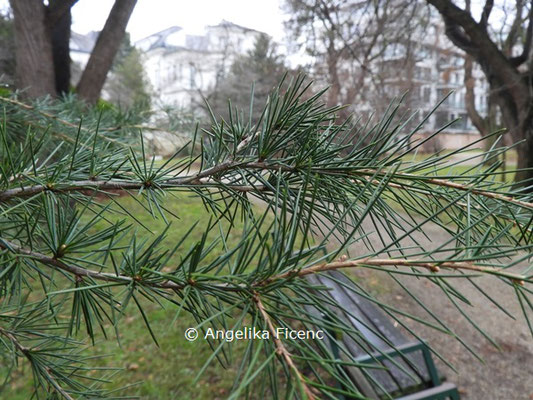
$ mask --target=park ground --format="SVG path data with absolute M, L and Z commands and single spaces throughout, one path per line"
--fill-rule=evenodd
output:
M 490 344 L 454 307 L 440 290 L 428 282 L 407 277 L 401 280 L 422 302 L 426 304 L 449 326 L 453 326 L 454 330 L 483 361 L 477 359 L 456 338 L 442 334 L 410 320 L 404 321 L 455 367 L 456 373 L 437 359 L 437 365 L 450 381 L 457 385 L 464 400 L 499 399 L 506 400 L 533 399 L 533 342 L 514 293 L 496 279 L 484 278 L 479 282 L 489 293 L 497 293 L 497 298 L 517 319 L 507 317 L 466 282 L 461 280 L 453 282 L 467 296 L 474 306 L 465 309 L 469 316 L 492 336 L 499 349 Z M 120 393 L 126 396 L 137 396 L 143 399 L 225 399 L 230 392 L 238 363 L 236 358 L 223 368 L 215 360 L 200 374 L 212 352 L 205 341 L 188 342 L 184 337 L 184 329 L 197 325 L 187 313 L 176 314 L 176 307 L 161 308 L 154 304 L 146 303 L 148 318 L 159 343 L 157 347 L 148 334 L 141 316 L 133 309 L 122 321 L 120 327 L 121 346 L 119 348 L 109 324 L 109 338 L 105 339 L 100 335 L 95 347 L 99 354 L 107 354 L 100 364 L 123 368 L 113 378 L 113 387 L 129 386 Z M 428 318 L 426 314 L 407 293 L 387 275 L 364 269 L 351 272 L 382 300 L 422 318 Z M 165 205 L 180 218 L 171 224 L 165 244 L 171 248 L 184 229 L 199 220 L 205 220 L 207 214 L 201 202 L 185 194 L 176 199 L 171 197 Z M 31 392 L 30 371 L 22 365 L 15 371 L 15 378 L 0 396 L 9 392 L 9 399 L 21 400 L 29 398 Z M 165 228 L 164 220 L 155 220 L 133 199 L 125 196 L 119 199 L 120 203 L 156 234 Z M 435 247 L 447 237 L 435 227 L 428 226 L 425 232 L 429 238 L 417 237 L 426 247 Z M 187 240 L 190 245 L 201 237 L 200 229 Z M 237 240 L 239 232 L 238 226 L 228 240 L 229 245 Z M 350 250 L 354 252 L 365 250 L 355 247 Z M 367 225 L 367 231 L 375 230 L 373 226 Z M 371 240 L 378 240 L 376 236 L 371 236 Z

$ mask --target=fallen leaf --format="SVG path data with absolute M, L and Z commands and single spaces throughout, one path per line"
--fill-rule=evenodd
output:
M 129 369 L 127 370 L 131 370 L 134 371 L 139 369 L 139 365 L 136 363 L 133 363 L 129 364 L 127 368 Z

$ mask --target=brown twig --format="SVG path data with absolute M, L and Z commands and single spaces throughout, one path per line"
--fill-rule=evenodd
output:
M 257 306 L 257 308 L 265 322 L 276 346 L 276 352 L 285 362 L 293 372 L 297 379 L 300 381 L 305 394 L 309 400 L 313 400 L 317 398 L 314 392 L 307 384 L 306 380 L 295 364 L 290 353 L 277 335 L 277 332 L 270 317 L 269 316 L 260 298 L 259 293 L 255 292 L 253 298 Z
M 267 284 L 277 280 L 298 277 L 334 270 L 366 266 L 375 266 L 379 267 L 394 266 L 402 266 L 423 268 L 436 273 L 442 268 L 446 268 L 456 270 L 465 270 L 501 276 L 511 279 L 513 281 L 523 281 L 528 279 L 522 275 L 503 271 L 497 268 L 478 265 L 470 262 L 453 262 L 449 261 L 441 262 L 430 262 L 418 260 L 398 259 L 378 259 L 366 258 L 358 260 L 343 260 L 315 265 L 304 269 L 289 271 L 272 277 L 265 281 Z
M 12 251 L 20 255 L 34 259 L 54 269 L 64 271 L 74 275 L 77 277 L 88 277 L 98 280 L 110 282 L 131 282 L 135 279 L 129 276 L 101 272 L 67 264 L 60 259 L 56 258 L 37 252 L 26 249 L 14 243 L 2 239 L 0 242 L 0 248 Z M 182 290 L 185 286 L 168 280 L 163 282 L 157 282 L 147 283 L 148 286 L 159 288 L 177 290 Z
M 56 380 L 51 374 L 48 369 L 45 368 L 44 370 L 46 374 L 47 377 L 52 385 L 65 399 L 70 400 L 74 400 L 74 398 L 67 393 L 63 388 Z
M 0 334 L 8 338 L 13 344 L 22 354 L 26 355 L 27 351 L 28 353 L 28 348 L 27 348 L 21 344 L 18 340 L 12 333 L 5 329 L 0 327 Z
M 433 272 L 439 272 L 442 267 L 454 270 L 465 270 L 500 276 L 509 279 L 513 282 L 523 283 L 529 279 L 522 275 L 504 271 L 498 268 L 479 265 L 469 262 L 435 261 L 431 262 L 419 260 L 397 259 L 376 259 L 368 258 L 357 260 L 347 260 L 343 259 L 329 263 L 323 263 L 299 270 L 292 270 L 269 278 L 263 281 L 250 285 L 234 284 L 224 284 L 210 285 L 214 288 L 231 291 L 249 291 L 252 287 L 259 288 L 279 280 L 286 280 L 304 277 L 308 275 L 333 270 L 369 266 L 381 267 L 392 266 L 402 266 L 427 269 Z M 180 284 L 170 280 L 156 282 L 146 281 L 140 281 L 130 276 L 101 272 L 67 264 L 60 259 L 26 249 L 12 242 L 0 238 L 0 249 L 5 249 L 36 260 L 49 267 L 71 273 L 77 277 L 89 277 L 93 279 L 111 282 L 123 282 L 128 283 L 135 281 L 147 286 L 162 289 L 170 289 L 174 291 L 182 290 L 191 283 Z
M 21 197 L 30 196 L 48 190 L 53 190 L 57 192 L 63 192 L 87 190 L 124 190 L 139 189 L 147 184 L 143 182 L 112 180 L 102 181 L 88 181 L 75 181 L 68 184 L 51 187 L 43 185 L 24 186 L 6 190 L 0 193 L 0 201 L 4 201 L 14 197 Z M 275 163 L 271 164 L 263 162 L 236 162 L 228 161 L 189 176 L 171 178 L 158 184 L 160 188 L 172 188 L 177 186 L 220 185 L 221 181 L 215 180 L 201 180 L 237 168 L 244 168 L 270 170 L 276 170 L 296 172 L 298 168 Z M 452 188 L 457 190 L 468 191 L 477 195 L 514 204 L 524 208 L 533 209 L 533 203 L 523 201 L 498 193 L 477 189 L 469 185 L 457 183 L 436 178 L 426 178 L 422 176 L 399 173 L 395 173 L 391 176 L 402 179 L 422 179 L 426 183 L 433 185 Z M 347 172 L 343 170 L 320 169 L 321 174 L 335 174 L 344 173 L 348 175 L 374 175 L 378 173 L 388 174 L 384 171 L 365 169 Z M 267 190 L 265 186 L 241 185 L 225 185 L 237 191 L 249 192 L 256 190 Z M 394 182 L 386 182 L 386 186 L 404 190 L 421 189 Z M 371 182 L 377 184 L 383 183 L 374 178 Z
M 510 196 L 484 190 L 477 189 L 472 186 L 437 178 L 426 178 L 423 182 L 438 186 L 451 188 L 463 191 L 469 191 L 474 194 L 498 200 L 507 202 L 527 208 L 533 209 L 533 203 L 517 200 Z M 277 164 L 270 164 L 263 162 L 249 162 L 245 163 L 231 162 L 225 162 L 214 168 L 223 166 L 231 168 L 238 165 L 249 168 L 272 169 L 296 172 L 297 168 L 285 165 Z M 16 100 L 0 96 L 0 100 L 14 104 L 27 110 L 36 111 L 45 117 L 53 119 L 67 126 L 78 129 L 78 126 L 55 115 L 38 110 L 34 107 Z M 388 175 L 388 171 L 380 171 L 373 169 L 363 169 L 348 172 L 349 175 L 370 175 L 381 174 Z M 395 172 L 391 177 L 403 179 L 424 178 L 420 176 Z M 237 152 L 243 149 L 255 136 L 244 138 L 237 146 Z M 326 170 L 320 169 L 321 173 L 346 173 L 346 170 L 340 169 L 339 170 L 331 169 Z M 403 188 L 403 185 L 391 182 L 386 185 L 397 188 Z M 1 201 L 5 192 L 0 192 L 0 199 Z M 79 190 L 73 182 L 73 190 Z M 115 140 L 104 136 L 105 139 L 115 141 Z M 153 127 L 143 127 L 147 129 L 153 129 Z M 24 188 L 20 188 L 19 192 L 22 192 Z M 144 128 L 140 125 L 139 128 Z
M 0 192 L 0 202 L 19 197 L 29 197 L 47 191 L 61 192 L 63 193 L 76 191 L 95 190 L 103 191 L 112 190 L 131 190 L 140 189 L 148 185 L 146 182 L 122 180 L 114 180 L 93 180 L 73 181 L 67 184 L 48 185 L 41 185 L 23 186 L 5 190 Z M 222 172 L 226 172 L 240 165 L 239 163 L 226 162 L 192 175 L 179 177 L 170 178 L 163 182 L 158 183 L 157 186 L 162 189 L 169 189 L 181 186 L 187 187 L 194 186 L 217 186 L 222 183 L 219 181 L 213 181 L 204 179 Z M 248 192 L 256 190 L 265 190 L 266 188 L 262 186 L 242 185 L 237 185 L 225 184 L 225 186 L 237 191 Z

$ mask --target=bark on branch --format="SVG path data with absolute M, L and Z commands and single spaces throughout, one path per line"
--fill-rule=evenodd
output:
M 259 293 L 254 293 L 254 300 L 257 306 L 258 311 L 265 322 L 275 344 L 277 353 L 285 362 L 292 371 L 300 383 L 307 398 L 307 399 L 312 400 L 317 399 L 316 395 L 308 385 L 305 378 L 295 364 L 290 353 L 277 335 L 277 332 L 272 321 L 265 308 L 260 298 Z
M 65 13 L 69 12 L 73 5 L 79 1 L 77 0 L 51 0 L 47 8 L 47 21 L 49 26 L 53 27 L 65 14 Z
M 475 79 L 472 74 L 473 66 L 473 61 L 471 55 L 466 55 L 464 63 L 464 72 L 465 70 L 464 81 L 466 90 L 465 95 L 465 104 L 468 115 L 471 120 L 473 124 L 483 137 L 488 134 L 486 121 L 478 112 L 476 108 L 475 101 L 475 94 L 474 90 L 475 84 Z
M 334 270 L 365 267 L 366 266 L 379 267 L 400 266 L 424 269 L 436 273 L 440 272 L 441 268 L 459 271 L 470 271 L 497 276 L 508 279 L 512 282 L 522 285 L 526 282 L 533 283 L 531 277 L 506 271 L 502 269 L 466 261 L 429 261 L 413 259 L 390 259 L 368 258 L 353 260 L 348 260 L 344 257 L 334 262 L 318 264 L 301 270 L 294 269 L 271 277 L 267 279 L 249 284 L 235 283 L 217 283 L 205 281 L 201 284 L 212 289 L 249 292 L 251 290 L 259 290 L 277 281 L 289 281 L 296 278 L 302 278 L 308 275 Z M 137 279 L 127 275 L 120 275 L 92 270 L 70 264 L 57 258 L 35 251 L 24 248 L 12 242 L 0 238 L 0 248 L 33 259 L 50 268 L 68 273 L 77 277 L 87 277 L 95 280 L 128 284 L 135 281 L 144 286 L 160 289 L 167 289 L 173 292 L 183 290 L 188 286 L 198 284 L 190 281 L 179 283 L 169 279 L 163 279 L 158 281 Z
M 533 34 L 533 5 L 531 5 L 530 10 L 528 16 L 528 25 L 526 31 L 526 35 L 523 47 L 522 53 L 518 57 L 514 57 L 510 59 L 511 63 L 516 67 L 520 66 L 522 64 L 528 60 L 531 49 L 531 46 Z M 517 19 L 521 17 L 517 15 Z
M 488 20 L 492 11 L 494 3 L 493 0 L 487 0 L 485 3 L 482 13 L 479 25 L 486 30 L 487 28 Z
M 299 172 L 298 168 L 275 163 L 255 162 L 226 162 L 192 175 L 170 178 L 157 184 L 158 188 L 167 189 L 196 186 L 205 187 L 225 187 L 236 191 L 249 192 L 268 189 L 261 185 L 256 186 L 250 185 L 238 185 L 226 184 L 219 180 L 209 179 L 215 176 L 238 168 L 245 169 L 254 169 L 293 172 Z M 462 191 L 467 191 L 473 194 L 513 204 L 523 208 L 533 209 L 533 202 L 522 201 L 500 193 L 478 189 L 474 186 L 450 181 L 442 179 L 402 173 L 391 173 L 385 170 L 364 169 L 349 171 L 342 169 L 323 169 L 319 167 L 310 169 L 310 171 L 328 175 L 336 175 L 343 174 L 347 177 L 360 175 L 365 176 L 372 176 L 379 175 L 390 176 L 395 179 L 409 180 L 416 179 L 430 185 L 444 187 Z M 62 193 L 77 191 L 97 190 L 101 191 L 114 190 L 131 190 L 140 189 L 147 186 L 146 182 L 122 180 L 87 180 L 85 181 L 74 181 L 67 184 L 58 184 L 57 186 L 41 185 L 24 186 L 0 191 L 0 202 L 4 202 L 13 198 L 32 196 L 47 191 Z M 387 182 L 386 185 L 396 188 L 411 187 L 403 183 Z

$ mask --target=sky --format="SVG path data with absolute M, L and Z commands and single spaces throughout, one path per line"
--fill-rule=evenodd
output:
M 138 0 L 137 4 L 130 19 L 127 29 L 133 42 L 174 25 L 180 26 L 190 33 L 201 33 L 204 26 L 217 24 L 224 19 L 243 26 L 268 33 L 278 42 L 282 42 L 284 37 L 283 22 L 284 16 L 281 10 L 281 0 Z M 79 0 L 72 10 L 73 24 L 72 29 L 79 33 L 86 33 L 92 30 L 101 30 L 114 1 L 110 0 Z

